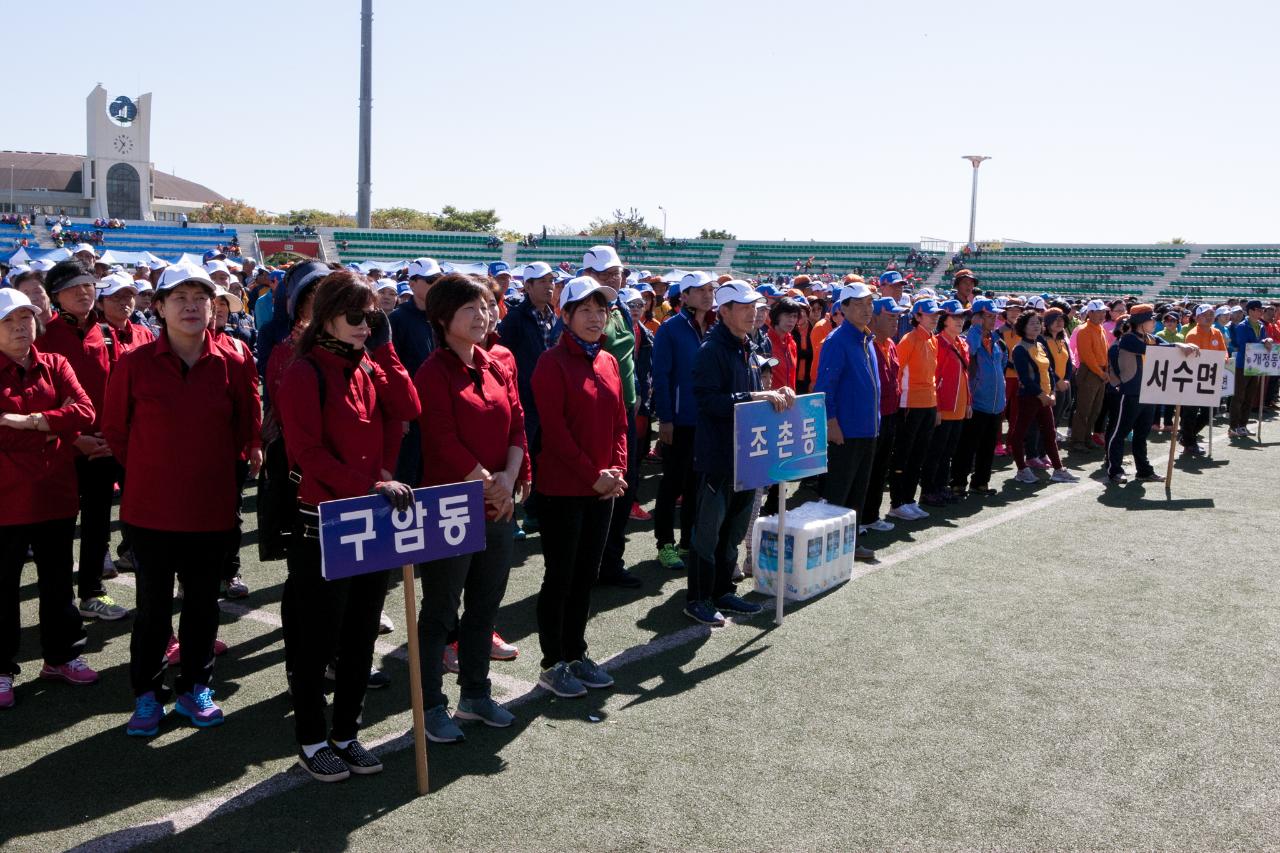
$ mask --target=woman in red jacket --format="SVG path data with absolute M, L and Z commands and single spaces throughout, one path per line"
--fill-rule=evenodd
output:
M 789 297 L 784 297 L 770 307 L 768 336 L 772 350 L 771 355 L 779 361 L 779 365 L 773 369 L 772 383 L 775 389 L 785 387 L 796 390 L 798 347 L 792 333 L 805 309 L 799 302 Z
M 215 286 L 202 268 L 181 262 L 165 270 L 153 304 L 163 325 L 159 338 L 126 354 L 116 365 L 108 385 L 102 424 L 103 436 L 124 469 L 128 486 L 123 495 L 119 518 L 129 525 L 135 560 L 137 610 L 130 648 L 130 676 L 137 704 L 125 732 L 138 736 L 154 736 L 164 715 L 166 650 L 171 631 L 174 572 L 184 589 L 178 634 L 182 650 L 175 711 L 200 728 L 221 725 L 224 716 L 212 698 L 211 682 L 217 625 L 221 546 L 235 523 L 237 458 L 258 446 L 261 423 L 257 398 L 241 379 L 243 366 L 214 342 L 208 331 Z M 199 485 L 175 493 L 175 484 Z
M 534 399 L 542 420 L 541 440 L 534 487 L 538 495 L 545 574 L 538 598 L 537 613 L 542 659 L 539 683 L 559 697 L 584 696 L 588 687 L 609 688 L 614 680 L 586 656 L 585 629 L 589 614 L 591 589 L 598 575 L 614 500 L 625 492 L 627 420 L 618 365 L 613 356 L 601 348 L 601 338 L 616 291 L 586 276 L 570 280 L 561 292 L 560 303 L 564 331 L 558 344 L 539 357 L 532 378 Z
M 37 573 L 41 643 L 44 662 L 38 676 L 78 685 L 94 683 L 98 677 L 79 655 L 87 639 L 74 601 L 72 585 L 73 547 L 78 502 L 73 442 L 80 432 L 92 427 L 94 409 L 64 356 L 40 352 L 33 343 L 39 334 L 38 308 L 18 289 L 0 289 L 0 491 L 5 497 L 0 503 L 0 709 L 14 705 L 13 681 L 19 670 L 17 663 L 20 635 L 20 578 L 29 548 L 33 554 Z
M 938 306 L 943 310 L 935 338 L 937 342 L 937 361 L 935 382 L 937 391 L 937 413 L 936 425 L 929 443 L 921 476 L 922 504 L 937 507 L 945 506 L 951 499 L 949 486 L 951 463 L 966 419 L 971 416 L 969 377 L 970 354 L 967 341 L 961 334 L 967 309 L 957 300 L 947 300 Z
M 442 689 L 442 654 L 451 633 L 456 631 L 461 697 L 454 717 L 503 728 L 512 724 L 514 717 L 491 699 L 488 674 L 495 615 L 505 592 L 512 561 L 514 500 L 527 495 L 529 479 L 523 414 L 513 373 L 482 346 L 490 331 L 490 294 L 482 283 L 456 272 L 439 279 L 427 295 L 425 311 L 437 341 L 442 343 L 418 370 L 413 382 L 424 407 L 420 418 L 423 454 L 423 487 L 473 480 L 483 481 L 487 513 L 484 551 L 435 561 L 420 566 L 423 594 L 418 626 L 420 640 L 427 738 L 439 743 L 463 740 L 463 734 L 448 713 L 448 701 Z M 457 616 L 465 595 L 465 612 Z
M 288 547 L 282 616 L 300 765 L 319 781 L 339 781 L 355 774 L 379 773 L 383 765 L 356 740 L 388 578 L 385 570 L 327 582 L 322 576 L 317 505 L 321 502 L 380 493 L 402 512 L 413 504 L 411 487 L 392 479 L 405 423 L 420 414 L 418 397 L 390 342 L 390 326 L 386 315 L 376 308 L 375 294 L 362 279 L 346 269 L 326 275 L 316 286 L 311 321 L 297 342 L 296 358 L 285 371 L 275 400 L 290 465 L 299 479 L 297 520 Z M 326 665 L 336 660 L 333 723 L 326 740 L 324 684 Z

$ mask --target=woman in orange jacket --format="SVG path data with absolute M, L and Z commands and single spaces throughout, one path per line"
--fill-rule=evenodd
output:
M 958 300 L 950 300 L 941 304 L 942 313 L 936 337 L 937 349 L 936 383 L 938 411 L 937 424 L 930 441 L 921 479 L 922 501 L 926 506 L 944 507 L 951 499 L 948 483 L 952 458 L 967 418 L 972 415 L 968 377 L 970 356 L 967 340 L 961 335 L 966 309 Z

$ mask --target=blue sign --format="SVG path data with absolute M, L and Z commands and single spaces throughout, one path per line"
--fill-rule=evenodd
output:
M 769 486 L 779 482 L 796 480 L 827 472 L 827 419 L 824 393 L 799 395 L 794 406 L 782 412 L 775 412 L 767 400 L 736 404 L 734 411 L 734 490 L 742 491 Z
M 375 495 L 319 503 L 322 574 L 328 581 L 480 551 L 485 549 L 485 508 L 481 481 L 471 481 L 413 490 L 414 504 L 404 512 L 394 510 L 385 497 Z
M 108 107 L 108 113 L 110 117 L 120 124 L 125 125 L 132 123 L 136 119 L 138 110 L 136 106 L 132 100 L 126 96 L 119 96 Z

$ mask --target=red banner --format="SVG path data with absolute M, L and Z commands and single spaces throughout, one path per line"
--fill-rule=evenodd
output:
M 319 240 L 270 240 L 258 239 L 260 251 L 264 258 L 283 252 L 288 252 L 302 255 L 313 258 L 320 258 L 321 250 Z

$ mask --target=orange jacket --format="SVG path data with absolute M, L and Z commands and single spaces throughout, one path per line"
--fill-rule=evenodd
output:
M 937 404 L 936 379 L 938 345 L 933 334 L 917 325 L 898 342 L 897 351 L 900 367 L 900 382 L 901 390 L 900 405 L 904 408 L 934 408 Z
M 1106 332 L 1103 326 L 1087 323 L 1078 330 L 1076 336 L 1077 352 L 1080 368 L 1089 370 L 1105 380 L 1107 376 L 1108 354 L 1108 345 L 1106 339 Z

